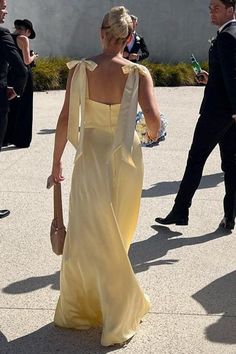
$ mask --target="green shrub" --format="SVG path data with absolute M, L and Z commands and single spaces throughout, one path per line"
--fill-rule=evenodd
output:
M 195 80 L 195 75 L 192 69 L 191 64 L 187 63 L 169 64 L 157 63 L 153 63 L 146 60 L 141 63 L 144 65 L 150 70 L 153 80 L 155 86 L 192 86 L 197 84 Z M 206 61 L 201 64 L 203 70 L 208 70 L 208 65 Z
M 34 86 L 34 91 L 54 90 L 65 89 L 68 72 L 68 67 L 67 69 L 66 63 L 71 59 L 67 58 L 42 58 L 37 60 L 37 64 L 35 68 L 33 68 Z
M 34 84 L 34 91 L 54 90 L 65 89 L 68 72 L 68 67 L 67 69 L 66 63 L 72 59 L 68 58 L 56 58 L 53 57 L 49 58 L 42 58 L 37 60 L 37 66 L 33 68 Z M 146 60 L 141 63 L 144 65 L 150 70 L 153 80 L 155 86 L 189 86 L 196 85 L 195 75 L 192 69 L 191 64 L 187 63 L 169 64 L 159 63 L 154 63 Z M 208 71 L 208 66 L 207 62 L 202 62 L 201 65 L 204 70 Z

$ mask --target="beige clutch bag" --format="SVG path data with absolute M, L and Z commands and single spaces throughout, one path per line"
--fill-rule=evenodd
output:
M 47 188 L 50 188 L 52 185 L 54 189 L 53 193 L 54 209 L 54 217 L 51 224 L 50 232 L 50 236 L 51 244 L 53 252 L 57 255 L 61 255 L 63 252 L 64 245 L 66 234 L 66 229 L 64 225 L 63 219 L 62 202 L 61 190 L 61 186 L 60 182 L 55 184 L 51 183 L 51 176 L 49 176 L 47 184 Z

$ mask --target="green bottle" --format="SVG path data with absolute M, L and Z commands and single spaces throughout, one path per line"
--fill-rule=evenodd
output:
M 201 67 L 200 65 L 192 53 L 191 57 L 191 61 L 192 67 L 196 75 L 199 75 L 202 71 Z

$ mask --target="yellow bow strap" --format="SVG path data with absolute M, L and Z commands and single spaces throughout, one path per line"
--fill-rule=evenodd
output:
M 117 125 L 113 146 L 112 151 L 113 155 L 121 149 L 122 160 L 132 166 L 136 166 L 135 165 L 132 158 L 132 148 L 133 144 L 137 110 L 138 100 L 139 74 L 146 75 L 148 71 L 144 66 L 137 64 L 130 64 L 122 67 L 123 73 L 129 75 L 127 79 L 122 99 Z
M 85 63 L 87 68 L 91 71 L 93 71 L 97 66 L 98 65 L 94 62 L 89 60 L 83 59 L 79 61 L 77 60 L 73 60 L 69 62 L 66 64 L 69 69 L 71 69 L 78 65 L 78 64 Z
M 92 71 L 98 66 L 95 62 L 87 60 L 75 61 L 76 60 L 67 63 L 68 69 L 75 69 L 72 77 L 70 91 L 69 114 L 68 127 L 68 131 L 67 135 L 68 139 L 77 150 L 76 159 L 82 154 L 83 141 L 84 129 L 85 105 L 86 92 L 87 88 L 87 82 L 86 69 Z
M 144 76 L 148 74 L 149 71 L 148 70 L 145 66 L 138 64 L 129 64 L 122 67 L 122 69 L 124 74 L 129 74 L 133 72 L 137 71 L 142 75 Z

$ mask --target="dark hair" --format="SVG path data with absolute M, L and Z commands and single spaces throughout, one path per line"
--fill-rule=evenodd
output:
M 234 11 L 235 9 L 236 0 L 220 0 L 225 6 L 226 8 L 233 7 Z
M 19 27 L 23 27 L 27 30 L 30 30 L 31 33 L 29 37 L 30 39 L 34 39 L 36 36 L 36 34 L 33 28 L 33 25 L 31 21 L 27 19 L 22 19 L 24 20 L 18 19 L 17 18 L 14 22 L 14 24 L 15 28 Z

